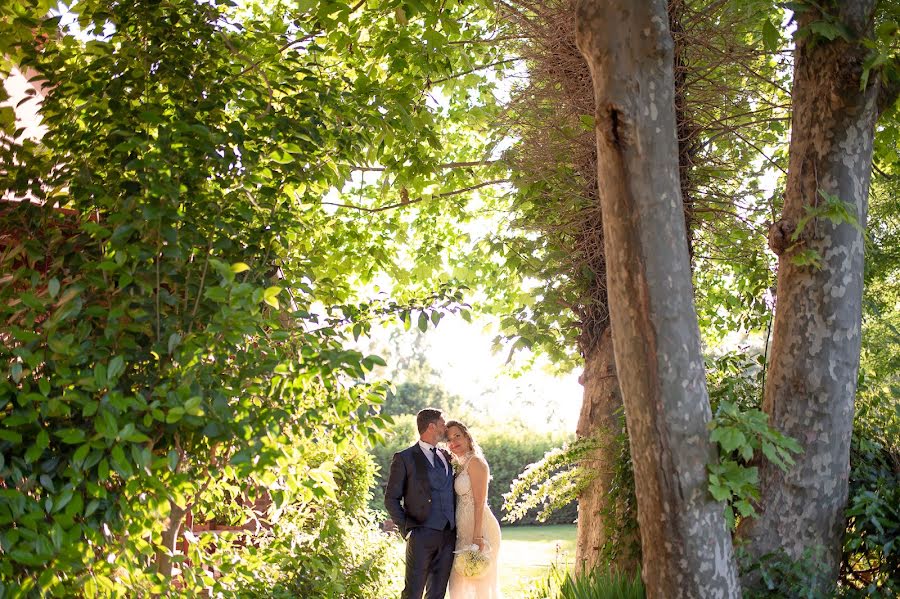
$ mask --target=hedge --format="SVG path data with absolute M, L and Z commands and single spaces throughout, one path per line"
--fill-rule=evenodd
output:
M 493 513 L 502 521 L 504 514 L 503 507 L 503 494 L 509 491 L 511 482 L 530 464 L 539 460 L 549 450 L 569 439 L 561 434 L 536 433 L 518 425 L 491 425 L 480 428 L 472 426 L 472 433 L 484 452 L 491 469 L 492 480 L 489 486 L 488 501 Z M 373 493 L 373 508 L 383 510 L 384 491 L 391 458 L 393 454 L 413 444 L 418 438 L 413 414 L 396 417 L 392 434 L 371 451 L 379 470 L 376 476 L 376 487 Z M 532 513 L 514 524 L 570 524 L 575 522 L 577 515 L 577 502 L 572 502 L 554 514 L 545 523 L 537 522 Z

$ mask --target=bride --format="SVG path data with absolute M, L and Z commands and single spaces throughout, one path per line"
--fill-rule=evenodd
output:
M 446 423 L 448 446 L 453 455 L 457 473 L 454 483 L 456 497 L 457 551 L 476 545 L 490 556 L 490 566 L 484 575 L 476 579 L 464 577 L 454 569 L 451 573 L 449 584 L 450 599 L 501 599 L 498 576 L 498 556 L 501 538 L 499 523 L 487 504 L 487 492 L 490 475 L 488 465 L 479 446 L 475 442 L 465 425 L 460 422 L 452 420 Z

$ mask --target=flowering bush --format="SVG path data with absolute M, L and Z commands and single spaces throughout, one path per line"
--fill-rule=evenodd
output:
M 484 551 L 480 551 L 477 545 L 474 544 L 464 549 L 455 552 L 456 556 L 453 566 L 454 570 L 461 575 L 467 578 L 480 578 L 485 575 L 490 565 L 489 548 Z

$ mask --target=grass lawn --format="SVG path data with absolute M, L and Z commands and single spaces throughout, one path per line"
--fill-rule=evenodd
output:
M 520 599 L 534 578 L 546 576 L 552 563 L 572 565 L 575 555 L 576 525 L 548 525 L 546 526 L 515 526 L 502 528 L 501 558 L 501 589 L 506 599 Z M 398 563 L 397 584 L 402 588 L 403 571 L 402 566 L 405 544 L 397 537 L 395 546 Z
M 522 596 L 530 581 L 537 577 L 542 577 L 546 575 L 552 563 L 572 565 L 575 554 L 576 525 L 548 525 L 546 526 L 519 526 L 502 528 L 501 561 L 501 588 L 505 598 L 514 599 Z

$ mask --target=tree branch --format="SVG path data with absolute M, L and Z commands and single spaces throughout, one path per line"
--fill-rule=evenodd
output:
M 888 180 L 892 180 L 894 177 L 894 175 L 889 174 L 882 170 L 878 165 L 873 162 L 872 166 L 875 171 L 881 176 Z
M 439 79 L 432 81 L 431 84 L 434 85 L 451 80 L 452 79 L 464 76 L 478 71 L 505 64 L 522 60 L 521 56 L 520 57 L 512 58 L 498 61 L 485 65 L 477 67 Z
M 528 37 L 523 35 L 517 35 L 515 36 L 505 36 L 494 38 L 451 41 L 447 44 L 454 45 L 483 44 L 491 44 L 499 42 L 524 39 L 528 39 Z
M 322 205 L 329 205 L 341 208 L 348 208 L 370 213 L 376 213 L 421 202 L 428 198 L 419 197 L 415 199 L 404 201 L 375 208 L 371 208 L 350 204 L 345 204 L 329 202 L 321 202 Z M 449 197 L 478 189 L 487 186 L 511 182 L 510 178 L 483 182 L 467 187 L 449 192 L 444 193 L 431 196 L 431 199 Z
M 463 168 L 481 166 L 487 166 L 503 162 L 502 160 L 483 160 L 481 161 L 457 162 L 444 163 L 436 165 L 436 168 L 445 169 Z M 385 167 L 376 167 L 357 165 L 349 165 L 352 171 L 367 172 L 384 172 L 389 169 Z

